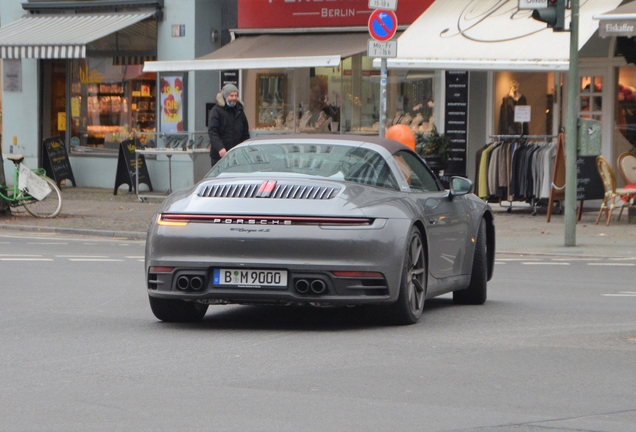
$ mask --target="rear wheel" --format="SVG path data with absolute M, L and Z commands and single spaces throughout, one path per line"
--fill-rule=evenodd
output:
M 151 309 L 156 318 L 162 321 L 169 322 L 196 322 L 202 320 L 206 313 L 209 305 L 193 302 L 188 302 L 180 300 L 156 298 L 149 296 L 149 301 Z
M 487 270 L 488 266 L 487 259 L 486 222 L 482 218 L 475 245 L 475 249 L 471 277 L 469 285 L 466 289 L 453 292 L 453 299 L 454 303 L 459 304 L 482 305 L 486 300 L 487 296 Z
M 43 176 L 42 179 L 46 181 L 51 190 L 51 191 L 44 199 L 39 201 L 35 199 L 31 201 L 22 203 L 24 207 L 32 216 L 39 218 L 52 218 L 56 216 L 60 213 L 62 205 L 62 199 L 60 190 L 57 185 L 52 179 Z
M 417 323 L 423 312 L 425 300 L 427 277 L 428 276 L 424 247 L 421 235 L 418 229 L 414 227 L 411 230 L 404 259 L 402 278 L 399 295 L 397 301 L 391 307 L 392 316 L 397 324 L 406 325 Z

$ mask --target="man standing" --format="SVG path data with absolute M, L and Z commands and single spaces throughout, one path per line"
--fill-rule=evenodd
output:
M 212 167 L 232 148 L 250 137 L 248 122 L 244 112 L 244 108 L 242 104 L 238 99 L 238 90 L 236 86 L 232 84 L 226 84 L 216 96 L 216 103 L 211 112 L 208 124 L 208 130 L 211 146 L 210 154 Z

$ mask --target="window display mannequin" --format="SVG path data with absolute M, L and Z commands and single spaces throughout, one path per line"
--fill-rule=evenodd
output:
M 523 122 L 523 130 L 520 123 L 514 122 L 514 116 L 515 106 L 520 105 L 527 105 L 527 101 L 524 95 L 520 91 L 519 83 L 515 80 L 510 81 L 510 89 L 508 94 L 503 99 L 500 111 L 499 124 L 498 133 L 504 135 L 528 135 L 528 124 Z

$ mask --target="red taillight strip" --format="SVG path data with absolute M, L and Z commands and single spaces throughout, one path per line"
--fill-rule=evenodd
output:
M 152 273 L 169 273 L 173 271 L 174 269 L 174 267 L 161 266 L 152 266 L 149 268 L 149 272 Z
M 234 215 L 213 215 L 191 214 L 171 214 L 163 214 L 159 217 L 162 221 L 177 222 L 191 222 L 229 224 L 256 225 L 318 225 L 322 224 L 337 225 L 371 225 L 374 219 L 364 218 L 322 217 L 284 216 Z

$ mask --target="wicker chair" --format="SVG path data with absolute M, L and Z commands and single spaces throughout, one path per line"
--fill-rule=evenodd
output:
M 616 181 L 614 173 L 608 161 L 602 156 L 598 156 L 596 160 L 597 162 L 597 168 L 602 180 L 605 190 L 605 194 L 596 222 L 597 225 L 604 210 L 606 215 L 606 225 L 609 225 L 614 208 L 620 204 L 620 210 L 618 220 L 620 221 L 623 209 L 626 207 L 628 208 L 628 223 L 631 223 L 631 218 L 629 212 L 630 201 L 636 196 L 636 189 L 616 188 Z
M 636 186 L 636 155 L 632 153 L 627 152 L 620 155 L 617 162 L 617 166 L 619 173 L 624 181 L 625 185 L 632 185 Z

